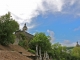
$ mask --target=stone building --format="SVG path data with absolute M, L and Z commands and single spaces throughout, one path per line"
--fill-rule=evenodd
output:
M 28 28 L 27 27 L 25 23 L 22 30 L 19 30 L 15 32 L 16 38 L 14 44 L 14 45 L 18 45 L 19 41 L 22 40 L 22 36 L 21 38 L 22 35 L 26 36 L 26 40 L 28 40 L 28 43 L 33 37 L 33 35 L 27 32 L 26 32 Z

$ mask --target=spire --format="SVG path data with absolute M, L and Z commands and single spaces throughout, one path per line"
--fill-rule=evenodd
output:
M 78 40 L 76 46 L 77 47 L 79 47 L 80 45 L 78 44 Z
M 26 23 L 23 25 L 26 26 Z
M 26 23 L 25 22 L 23 29 L 23 31 L 26 31 L 27 29 Z
M 78 45 L 78 40 L 77 43 Z

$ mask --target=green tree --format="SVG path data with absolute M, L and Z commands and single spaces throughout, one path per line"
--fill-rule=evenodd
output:
M 11 15 L 9 11 L 8 13 L 0 17 L 0 44 L 5 45 L 7 45 L 11 43 L 15 43 L 14 42 L 15 35 L 13 33 L 17 30 L 19 29 L 19 25 L 18 24 L 15 20 L 11 18 Z
M 51 53 L 53 57 L 53 59 L 58 60 L 80 60 L 80 54 L 79 56 L 80 52 L 80 47 L 74 47 L 76 48 L 71 47 L 67 47 L 60 45 L 62 44 L 56 43 L 52 45 L 52 49 Z
M 74 47 L 72 50 L 72 55 L 78 58 L 80 58 L 80 47 Z
M 66 47 L 61 45 L 62 44 L 56 43 L 52 45 L 52 53 L 53 59 L 60 60 L 69 60 L 70 58 L 69 57 L 69 53 L 67 52 L 67 48 Z
M 49 39 L 48 36 L 47 37 L 44 33 L 40 32 L 42 33 L 37 33 L 35 34 L 33 39 L 30 41 L 29 46 L 32 50 L 35 50 L 36 49 L 36 45 L 40 46 L 42 51 L 42 52 L 47 51 L 49 51 L 51 48 L 51 44 Z

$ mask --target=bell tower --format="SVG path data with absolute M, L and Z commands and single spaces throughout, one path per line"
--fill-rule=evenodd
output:
M 24 33 L 25 32 L 27 31 L 27 27 L 25 22 L 23 29 Z

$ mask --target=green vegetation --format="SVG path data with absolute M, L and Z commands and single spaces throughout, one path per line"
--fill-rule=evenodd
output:
M 33 50 L 37 49 L 36 48 L 37 43 L 39 47 L 40 46 L 42 49 L 41 48 L 42 52 L 47 51 L 49 51 L 51 48 L 51 44 L 49 38 L 43 33 L 37 33 L 33 36 L 35 37 L 29 42 L 29 47 Z
M 26 39 L 26 36 L 23 32 L 19 34 L 23 41 L 24 40 Z
M 76 58 L 80 58 L 80 47 L 74 47 L 72 51 L 72 55 L 78 57 Z
M 80 47 L 75 47 L 77 48 L 71 47 L 62 46 L 62 45 L 58 43 L 52 44 L 50 42 L 50 37 L 45 35 L 44 33 L 37 33 L 33 36 L 35 37 L 30 41 L 29 45 L 30 49 L 35 51 L 36 47 L 35 49 L 37 43 L 42 49 L 41 48 L 42 52 L 42 55 L 44 51 L 47 51 L 50 57 L 51 55 L 53 59 L 54 60 L 80 60 Z M 78 53 L 78 54 L 77 55 L 77 53 Z
M 20 42 L 19 40 L 19 45 L 25 49 L 29 48 L 28 47 L 27 43 L 28 45 L 27 40 L 21 40 Z
M 5 45 L 9 45 L 10 43 L 14 43 L 14 41 L 15 35 L 13 33 L 17 30 L 19 29 L 19 25 L 18 24 L 15 20 L 11 18 L 11 15 L 9 11 L 8 13 L 0 17 L 0 44 Z
M 34 54 L 36 53 L 34 50 L 30 49 L 28 49 L 28 51 Z
M 28 41 L 26 35 L 23 33 L 21 33 L 19 34 L 22 39 L 22 40 L 19 41 L 18 45 L 19 45 L 26 49 L 28 48 Z

